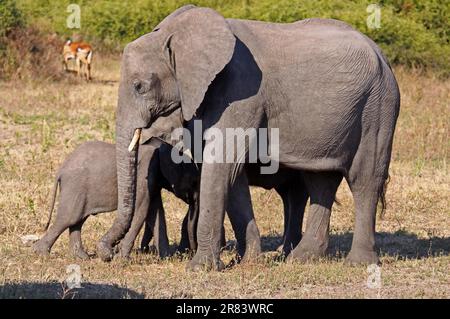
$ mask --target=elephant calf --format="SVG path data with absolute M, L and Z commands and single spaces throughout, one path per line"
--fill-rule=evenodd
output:
M 60 193 L 59 204 L 56 219 L 45 235 L 32 247 L 37 254 L 49 254 L 54 243 L 64 230 L 69 228 L 70 238 L 70 250 L 76 256 L 83 259 L 90 258 L 83 248 L 81 237 L 81 229 L 88 216 L 100 213 L 113 211 L 117 209 L 117 185 L 116 154 L 115 145 L 98 141 L 93 141 L 82 144 L 67 158 L 57 173 L 47 229 L 49 225 L 56 198 L 57 190 L 59 184 Z M 136 211 L 130 229 L 121 243 L 121 256 L 128 256 L 144 221 L 148 221 L 143 241 L 148 243 L 153 235 L 156 247 L 161 258 L 169 254 L 169 247 L 160 190 L 164 187 L 186 202 L 190 204 L 189 191 L 196 186 L 181 181 L 175 173 L 178 168 L 171 162 L 166 164 L 175 166 L 166 168 L 165 172 L 171 172 L 170 176 L 165 177 L 161 171 L 161 165 L 157 147 L 144 144 L 140 149 L 138 161 L 136 205 Z M 189 177 L 189 168 L 182 168 L 184 174 Z M 186 181 L 195 180 L 187 177 Z

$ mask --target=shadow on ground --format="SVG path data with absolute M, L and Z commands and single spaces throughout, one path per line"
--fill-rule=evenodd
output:
M 432 237 L 426 239 L 418 238 L 416 234 L 410 233 L 403 231 L 398 231 L 394 233 L 381 232 L 376 234 L 376 240 L 378 251 L 381 256 L 388 256 L 403 259 L 421 259 L 430 257 L 445 256 L 450 255 L 450 238 Z M 329 256 L 335 258 L 342 258 L 346 256 L 350 250 L 353 236 L 353 232 L 347 232 L 340 234 L 331 234 L 328 252 Z M 276 250 L 282 242 L 281 236 L 276 235 L 262 236 L 262 248 L 264 252 Z
M 56 282 L 41 283 L 33 282 L 24 282 L 22 283 L 10 283 L 0 286 L 0 299 L 83 299 L 143 299 L 144 295 L 127 288 L 123 288 L 119 286 L 107 284 L 83 283 L 81 284 L 82 288 L 68 290 L 62 283 Z
M 450 238 L 432 237 L 426 239 L 422 238 L 418 238 L 416 234 L 403 231 L 398 231 L 394 233 L 381 232 L 376 234 L 376 242 L 379 254 L 383 256 L 397 257 L 401 259 L 421 259 L 425 258 L 450 255 Z M 348 232 L 341 234 L 336 234 L 331 236 L 330 241 L 329 252 L 331 256 L 344 257 L 350 251 L 353 234 L 354 233 Z

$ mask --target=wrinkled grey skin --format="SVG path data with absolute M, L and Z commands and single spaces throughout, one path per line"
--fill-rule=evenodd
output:
M 37 254 L 48 254 L 55 241 L 65 229 L 69 228 L 70 236 L 70 251 L 77 257 L 84 259 L 90 258 L 82 247 L 81 234 L 82 225 L 90 215 L 117 210 L 117 176 L 115 159 L 116 145 L 97 141 L 83 143 L 67 158 L 57 173 L 50 213 L 48 227 L 51 219 L 51 213 L 55 203 L 58 184 L 60 189 L 59 205 L 55 221 L 46 234 L 32 247 Z M 165 188 L 187 203 L 192 205 L 193 201 L 189 194 L 197 182 L 192 174 L 198 174 L 195 168 L 191 166 L 177 165 L 166 159 L 162 162 L 159 153 L 159 149 L 151 145 L 141 145 L 138 163 L 138 181 L 139 188 L 136 199 L 136 205 L 137 209 L 129 231 L 121 242 L 120 247 L 121 256 L 128 257 L 134 244 L 136 238 L 145 220 L 147 225 L 143 240 L 148 243 L 154 236 L 154 241 L 157 251 L 162 258 L 169 255 L 169 245 L 161 196 L 161 190 Z M 177 173 L 183 170 L 183 176 Z
M 117 114 L 118 215 L 111 228 L 98 243 L 98 253 L 105 261 L 111 257 L 113 245 L 124 236 L 133 216 L 136 184 L 136 157 L 139 149 L 127 150 L 135 129 L 149 127 L 158 118 L 181 108 L 184 120 L 202 119 L 204 129 L 213 127 L 223 131 L 227 128 L 279 128 L 279 161 L 281 165 L 303 171 L 310 197 L 310 216 L 303 239 L 291 253 L 291 258 L 304 260 L 324 255 L 328 245 L 328 232 L 331 209 L 337 189 L 343 177 L 347 180 L 355 201 L 355 228 L 352 246 L 346 261 L 350 263 L 378 263 L 378 257 L 375 248 L 375 223 L 377 202 L 383 191 L 388 174 L 394 130 L 399 111 L 400 97 L 397 83 L 386 59 L 373 41 L 343 22 L 326 19 L 309 19 L 288 24 L 278 24 L 224 18 L 212 9 L 190 7 L 180 9 L 171 14 L 153 31 L 127 45 L 123 55 Z M 256 240 L 259 233 L 254 221 L 246 176 L 242 172 L 242 163 L 212 164 L 203 163 L 201 172 L 200 213 L 197 232 L 198 246 L 196 254 L 186 268 L 190 270 L 209 269 L 221 270 L 224 266 L 219 257 L 220 237 L 227 200 L 238 189 L 242 214 L 248 222 L 246 240 Z

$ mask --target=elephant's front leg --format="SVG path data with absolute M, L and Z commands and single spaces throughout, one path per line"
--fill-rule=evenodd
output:
M 139 173 L 137 184 L 136 201 L 136 208 L 129 230 L 119 244 L 119 249 L 120 257 L 125 258 L 129 258 L 136 239 L 146 219 L 148 214 L 156 216 L 156 211 L 160 201 L 160 189 L 156 188 L 155 190 L 153 185 L 148 185 L 145 172 L 142 169 Z
M 246 175 L 241 173 L 230 190 L 230 194 L 228 198 L 228 203 L 227 210 L 237 241 L 238 253 L 243 262 L 253 260 L 259 256 L 261 252 L 261 248 L 260 235 L 254 216 L 252 205 L 250 192 Z
M 200 211 L 197 230 L 198 247 L 195 255 L 186 268 L 193 271 L 204 270 L 222 270 L 224 265 L 220 258 L 221 235 L 224 217 L 231 177 L 234 165 L 229 163 L 208 163 L 204 162 L 202 166 L 200 190 Z

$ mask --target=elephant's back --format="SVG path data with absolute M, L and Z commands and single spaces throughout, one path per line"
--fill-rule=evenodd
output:
M 327 26 L 331 28 L 336 28 L 349 30 L 356 31 L 352 26 L 345 22 L 340 20 L 325 18 L 309 18 L 288 23 L 267 22 L 255 20 L 235 19 L 230 18 L 226 19 L 232 28 L 235 26 L 246 26 L 250 28 L 262 30 L 286 31 L 293 30 L 297 30 L 302 27 L 313 26 Z
M 378 71 L 381 50 L 372 42 L 368 41 L 367 37 L 344 22 L 331 19 L 323 19 L 313 18 L 285 24 L 245 20 L 239 20 L 229 19 L 228 22 L 233 32 L 248 48 L 261 71 L 263 75 L 263 80 L 271 86 L 278 82 L 282 87 L 285 82 L 303 82 L 307 81 L 322 82 L 332 85 L 338 81 L 344 85 L 350 85 L 350 82 L 357 82 L 362 86 L 371 81 Z M 320 87 L 324 83 L 319 83 Z
M 77 178 L 79 183 L 84 183 L 86 187 L 90 184 L 99 185 L 103 185 L 106 183 L 117 185 L 116 158 L 115 144 L 108 143 L 100 141 L 88 141 L 77 147 L 67 158 L 64 162 L 59 171 L 59 174 L 69 176 L 72 178 Z

